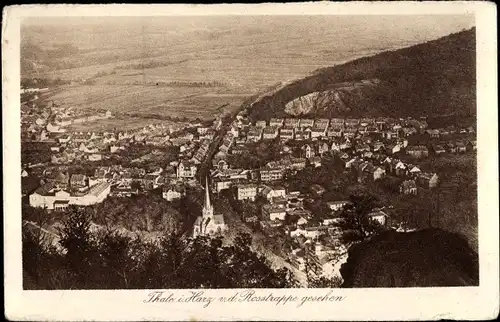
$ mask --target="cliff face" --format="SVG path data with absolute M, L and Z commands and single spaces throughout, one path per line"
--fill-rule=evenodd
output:
M 253 103 L 248 114 L 254 119 L 268 119 L 272 117 L 282 117 L 307 114 L 319 117 L 354 116 L 428 116 L 451 115 L 475 117 L 476 111 L 476 79 L 475 28 L 432 41 L 406 48 L 381 53 L 374 56 L 361 58 L 344 64 L 318 70 L 314 75 L 295 81 Z
M 348 260 L 341 268 L 341 274 L 344 280 L 343 287 L 423 287 L 434 286 L 438 287 L 455 286 L 479 286 L 479 272 L 478 255 L 469 246 L 466 240 L 462 236 L 437 229 L 428 229 L 409 233 L 402 233 L 390 232 L 377 236 L 373 239 L 353 246 L 349 249 Z
M 322 115 L 329 112 L 328 111 L 342 113 L 351 111 L 351 106 L 350 102 L 352 99 L 361 100 L 365 97 L 374 95 L 380 87 L 380 80 L 376 79 L 372 79 L 370 80 L 364 80 L 357 82 L 340 83 L 337 87 L 324 91 L 313 92 L 307 95 L 301 96 L 287 103 L 284 110 L 286 114 L 297 116 L 308 114 L 315 114 Z

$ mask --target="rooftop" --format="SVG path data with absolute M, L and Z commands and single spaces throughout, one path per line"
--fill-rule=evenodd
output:
M 103 191 L 109 187 L 110 187 L 110 184 L 106 182 L 102 182 L 95 185 L 90 188 L 88 194 L 91 195 L 96 196 L 100 195 Z

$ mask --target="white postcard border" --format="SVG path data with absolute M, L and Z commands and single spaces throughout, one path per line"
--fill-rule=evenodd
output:
M 497 114 L 496 9 L 493 3 L 481 2 L 429 2 L 365 3 L 353 2 L 349 3 L 318 3 L 239 5 L 38 5 L 6 7 L 4 11 L 2 30 L 3 159 L 4 179 L 4 274 L 6 318 L 17 320 L 236 320 L 343 320 L 488 319 L 498 315 L 499 298 L 498 241 L 498 165 Z M 204 309 L 201 304 L 142 303 L 150 292 L 146 290 L 128 291 L 22 291 L 20 188 L 20 87 L 20 66 L 19 55 L 21 18 L 29 16 L 68 16 L 97 15 L 116 16 L 264 14 L 307 14 L 476 14 L 477 44 L 478 189 L 480 281 L 480 287 L 448 288 L 367 289 L 334 289 L 332 294 L 346 296 L 342 302 L 314 302 L 297 308 L 295 304 L 276 305 L 272 303 L 237 303 L 227 304 L 215 302 Z M 322 295 L 330 291 L 323 289 L 269 289 L 255 291 L 260 293 L 295 294 L 300 297 L 312 294 Z M 231 295 L 240 290 L 205 290 L 205 295 L 218 297 Z M 188 294 L 189 290 L 175 290 L 176 295 Z

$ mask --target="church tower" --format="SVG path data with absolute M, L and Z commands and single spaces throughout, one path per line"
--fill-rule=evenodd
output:
M 208 218 L 213 217 L 214 213 L 214 210 L 212 205 L 211 204 L 209 191 L 208 180 L 206 177 L 205 197 L 205 199 L 204 206 L 202 211 L 202 215 L 204 218 Z

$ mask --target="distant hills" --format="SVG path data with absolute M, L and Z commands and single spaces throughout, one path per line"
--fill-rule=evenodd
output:
M 472 250 L 466 240 L 460 235 L 437 229 L 428 229 L 409 233 L 388 232 L 375 237 L 371 240 L 352 246 L 349 250 L 348 261 L 341 266 L 341 273 L 344 280 L 343 287 L 427 287 L 434 286 L 438 287 L 453 286 L 479 286 L 479 266 L 477 253 Z
M 313 75 L 293 82 L 254 103 L 248 113 L 252 119 L 268 119 L 272 117 L 301 116 L 322 117 L 351 116 L 451 116 L 476 117 L 476 52 L 475 27 L 431 41 L 409 47 L 357 59 L 347 63 L 317 70 Z

